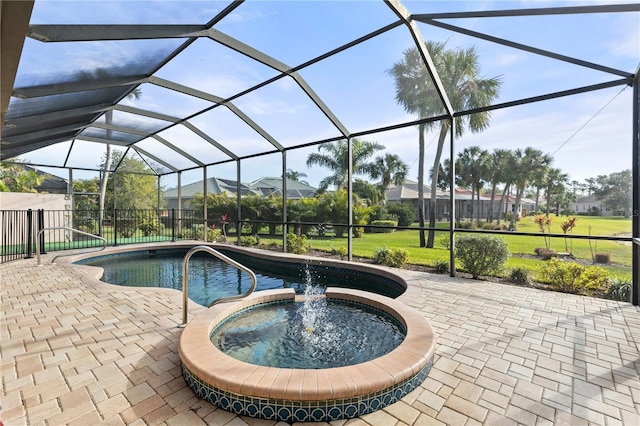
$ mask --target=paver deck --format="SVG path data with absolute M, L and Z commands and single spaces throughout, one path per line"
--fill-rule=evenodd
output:
M 640 425 L 640 309 L 625 303 L 410 271 L 401 272 L 414 288 L 398 299 L 421 312 L 435 328 L 437 346 L 434 366 L 424 383 L 400 402 L 358 419 L 331 422 L 331 425 L 518 425 Z M 2 374 L 1 418 L 4 425 L 120 424 L 143 425 L 272 425 L 277 423 L 233 415 L 197 398 L 186 385 L 181 374 L 177 345 L 181 330 L 181 294 L 173 290 L 124 288 L 107 284 L 89 285 L 82 282 L 83 271 L 71 266 L 50 264 L 53 254 L 43 256 L 43 266 L 37 268 L 35 258 L 0 264 L 2 311 L 0 350 Z M 205 308 L 194 308 L 193 315 Z

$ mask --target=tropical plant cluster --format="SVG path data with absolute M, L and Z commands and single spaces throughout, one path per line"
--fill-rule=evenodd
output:
M 287 199 L 287 221 L 291 223 L 292 231 L 297 235 L 310 235 L 314 233 L 325 233 L 327 224 L 331 224 L 336 237 L 341 238 L 346 234 L 348 217 L 348 197 L 346 189 L 341 189 L 334 192 L 319 194 L 312 198 L 306 198 L 294 200 Z M 275 235 L 278 227 L 282 223 L 283 200 L 281 196 L 258 196 L 250 195 L 241 198 L 241 216 L 250 235 L 256 235 L 264 227 L 268 227 L 270 235 Z M 227 217 L 227 225 L 238 223 L 238 217 L 236 203 L 238 198 L 225 194 L 207 194 L 207 208 L 208 222 L 210 226 L 223 226 L 220 217 Z M 397 226 L 397 221 L 393 220 L 393 216 L 386 213 L 384 207 L 379 206 L 375 209 L 363 202 L 358 196 L 354 195 L 353 210 L 354 236 L 361 237 L 364 232 L 366 226 L 371 224 L 371 216 L 375 213 L 386 218 L 381 225 Z M 190 207 L 198 211 L 203 211 L 204 198 L 203 194 L 197 194 L 190 202 Z
M 36 187 L 42 184 L 47 175 L 45 174 L 38 174 L 35 169 L 26 168 L 24 165 L 19 162 L 14 163 L 4 162 L 0 164 L 0 192 L 26 192 L 33 193 L 37 192 Z

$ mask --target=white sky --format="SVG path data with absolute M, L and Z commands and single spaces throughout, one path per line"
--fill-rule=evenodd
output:
M 620 86 L 596 92 L 494 111 L 490 128 L 479 134 L 466 134 L 456 142 L 456 152 L 474 144 L 487 149 L 533 147 L 554 155 L 554 165 L 578 180 L 631 168 L 632 87 Z M 293 67 L 397 20 L 389 8 L 381 1 L 247 1 L 215 28 Z M 402 51 L 413 44 L 408 32 L 402 26 L 301 71 L 299 73 L 352 133 L 413 120 L 395 101 L 394 80 L 385 72 L 402 57 Z M 636 72 L 640 56 L 640 13 L 566 16 L 444 20 L 451 24 L 632 73 Z M 618 76 L 550 59 L 418 23 L 424 40 L 446 41 L 450 48 L 477 46 L 480 60 L 480 75 L 488 77 L 500 76 L 503 83 L 498 103 L 615 80 Z M 31 23 L 144 23 L 205 24 L 227 2 L 129 1 L 66 2 L 37 0 Z M 285 147 L 339 135 L 337 131 L 292 79 L 284 79 L 232 101 Z M 28 40 L 24 48 L 29 55 L 20 65 L 18 80 L 25 84 L 43 82 L 53 74 L 72 74 L 78 70 L 131 64 L 146 54 L 151 61 L 155 55 L 177 46 L 178 41 L 113 42 L 51 45 Z M 160 77 L 225 98 L 274 76 L 276 72 L 207 39 L 201 39 L 156 74 Z M 238 155 L 250 155 L 273 148 L 226 109 L 217 108 L 190 121 Z M 407 1 L 402 3 L 413 13 L 606 4 L 610 2 L 544 1 L 463 1 L 447 2 Z M 202 110 L 208 103 L 145 83 L 140 100 L 126 100 L 126 104 L 178 116 Z M 361 137 L 381 143 L 411 166 L 408 178 L 417 179 L 417 127 Z M 159 135 L 206 162 L 222 160 L 226 156 L 180 125 Z M 281 174 L 281 154 L 276 154 L 242 161 L 242 181 Z M 308 174 L 306 180 L 314 186 L 330 172 L 325 169 L 306 167 L 306 157 L 317 148 L 288 151 L 286 167 Z M 95 167 L 104 151 L 103 145 L 77 142 L 69 158 L 69 165 Z M 22 156 L 34 164 L 54 164 L 65 160 L 70 142 Z M 140 146 L 183 168 L 191 164 L 153 141 L 144 141 Z M 236 179 L 236 164 L 210 167 L 207 175 Z M 182 184 L 202 179 L 201 171 L 183 173 Z M 435 142 L 426 150 L 427 171 L 432 166 Z M 176 177 L 167 177 L 162 182 L 167 188 L 176 185 Z M 88 173 L 74 172 L 74 178 L 90 177 Z M 427 144 L 436 138 L 435 131 L 426 136 Z M 67 178 L 66 171 L 46 170 Z M 132 121 L 126 113 L 119 118 Z

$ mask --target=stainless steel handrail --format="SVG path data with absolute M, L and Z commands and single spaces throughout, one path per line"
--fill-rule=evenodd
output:
M 194 247 L 187 252 L 183 259 L 182 283 L 183 295 L 183 310 L 182 323 L 178 327 L 185 327 L 187 323 L 188 307 L 188 262 L 193 255 L 198 252 L 206 252 L 229 264 L 234 267 L 243 271 L 250 275 L 252 282 L 251 286 L 247 292 L 241 295 L 232 296 L 216 299 L 210 303 L 209 307 L 219 303 L 242 299 L 250 295 L 254 290 L 257 283 L 257 279 L 255 273 L 247 267 L 224 255 L 211 247 L 202 245 Z
M 51 227 L 47 228 L 44 228 L 39 231 L 36 237 L 36 245 L 37 265 L 41 267 L 41 260 L 40 243 L 39 245 L 41 235 L 44 231 L 57 230 L 67 230 L 83 235 L 93 237 L 99 239 L 103 241 L 103 247 L 99 250 L 95 251 L 102 251 L 106 249 L 107 245 L 107 241 L 105 238 L 92 234 L 69 227 Z M 57 258 L 67 256 L 78 254 L 77 251 L 73 253 L 65 254 L 56 256 L 52 262 L 53 263 Z

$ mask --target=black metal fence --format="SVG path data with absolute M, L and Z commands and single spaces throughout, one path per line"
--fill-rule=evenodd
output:
M 149 242 L 172 241 L 183 239 L 203 239 L 203 226 L 202 215 L 192 210 L 121 210 L 105 211 L 103 217 L 97 210 L 40 210 L 0 210 L 1 230 L 0 263 L 23 258 L 33 257 L 36 249 L 36 238 L 40 239 L 39 243 L 42 252 L 97 247 L 102 247 L 102 240 L 74 232 L 70 228 L 105 238 L 108 244 L 113 246 Z

